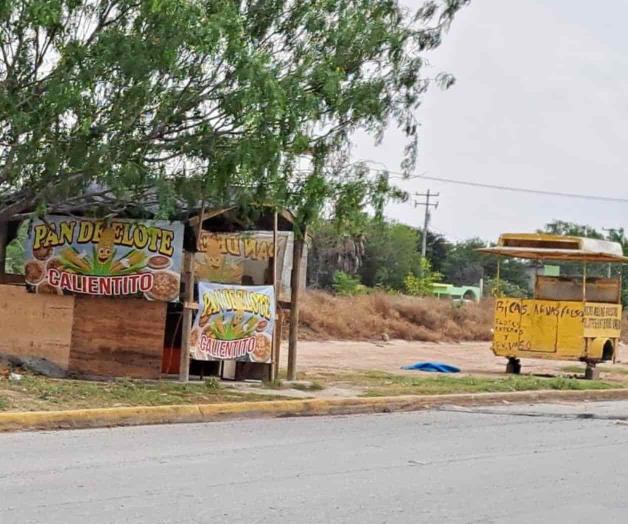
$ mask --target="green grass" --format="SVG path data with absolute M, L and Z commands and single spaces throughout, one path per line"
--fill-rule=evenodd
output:
M 292 385 L 292 388 L 295 389 L 303 391 L 320 391 L 324 389 L 324 386 L 318 382 L 311 382 L 308 384 L 299 384 L 297 383 Z
M 20 382 L 0 381 L 0 410 L 22 410 L 26 411 L 125 406 L 140 406 L 228 402 L 250 400 L 268 400 L 277 398 L 269 395 L 239 392 L 229 388 L 223 388 L 217 380 L 210 379 L 202 383 L 192 383 L 184 384 L 167 381 L 155 381 L 115 380 L 110 382 L 57 379 L 25 374 Z
M 495 377 L 450 375 L 443 376 L 397 374 L 378 371 L 322 371 L 304 376 L 304 380 L 316 380 L 327 386 L 333 386 L 356 388 L 359 394 L 366 396 L 407 395 L 417 394 L 434 395 L 440 394 L 548 390 L 585 390 L 624 387 L 621 383 L 611 383 L 600 381 L 589 381 L 564 377 L 552 377 L 548 378 L 528 375 Z
M 614 365 L 610 363 L 599 365 L 597 366 L 602 372 L 614 375 L 628 375 L 628 368 L 618 365 Z M 573 373 L 583 375 L 585 370 L 585 366 L 584 364 L 581 366 L 573 365 L 561 367 L 561 371 L 568 373 Z
M 317 382 L 311 382 L 308 384 L 301 384 L 297 383 L 289 384 L 284 383 L 284 381 L 280 379 L 276 379 L 272 381 L 263 381 L 263 387 L 267 389 L 279 390 L 280 389 L 293 389 L 303 391 L 319 391 L 324 389 L 323 385 Z
M 429 395 L 461 393 L 500 392 L 544 390 L 595 390 L 615 388 L 619 385 L 598 381 L 588 381 L 571 378 L 559 377 L 547 378 L 531 376 L 513 376 L 502 378 L 471 377 L 467 376 L 459 377 L 444 376 L 432 377 L 414 377 L 397 375 L 375 376 L 371 375 L 365 396 L 378 396 L 412 394 L 422 394 Z

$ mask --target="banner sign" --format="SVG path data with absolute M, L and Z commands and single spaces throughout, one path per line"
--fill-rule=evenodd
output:
M 199 239 L 194 261 L 195 275 L 201 280 L 222 283 L 249 285 L 265 285 L 272 281 L 271 261 L 274 253 L 273 236 L 272 231 L 260 231 L 229 233 L 202 231 Z M 290 301 L 291 291 L 291 275 L 293 264 L 293 233 L 288 231 L 279 231 L 277 237 L 277 268 L 279 300 Z M 302 264 L 302 276 L 301 289 L 305 287 L 307 256 L 307 245 L 305 246 Z
M 109 223 L 61 216 L 50 216 L 44 221 L 35 222 L 26 241 L 25 281 L 38 293 L 76 293 L 114 297 L 125 296 L 143 296 L 147 299 L 161 301 L 177 301 L 179 296 L 184 224 L 159 221 L 114 220 Z
M 236 360 L 263 363 L 271 363 L 275 312 L 275 299 L 273 286 L 240 286 L 198 282 L 198 310 L 190 338 L 190 357 L 197 360 Z

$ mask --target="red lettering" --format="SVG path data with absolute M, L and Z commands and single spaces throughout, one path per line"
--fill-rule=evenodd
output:
M 47 277 L 50 284 L 51 285 L 56 287 L 59 285 L 60 273 L 57 269 L 52 268 L 48 270 L 48 277 Z

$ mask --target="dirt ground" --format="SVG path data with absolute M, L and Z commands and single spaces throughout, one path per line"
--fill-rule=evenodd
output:
M 375 370 L 396 373 L 418 373 L 414 371 L 403 371 L 400 367 L 419 361 L 438 361 L 459 367 L 463 374 L 484 375 L 504 375 L 506 362 L 504 358 L 494 356 L 488 342 L 437 343 L 421 342 L 411 342 L 400 340 L 392 340 L 387 342 L 327 341 L 323 342 L 299 341 L 297 364 L 299 371 L 331 370 Z M 522 359 L 522 373 L 545 375 L 573 375 L 578 367 L 584 371 L 584 364 L 579 362 L 559 361 L 536 359 Z M 620 356 L 617 363 L 600 365 L 601 376 L 624 375 L 628 374 L 628 347 L 624 344 L 620 349 Z M 287 363 L 287 342 L 282 346 L 281 363 L 284 368 Z M 623 353 L 625 363 L 621 363 Z

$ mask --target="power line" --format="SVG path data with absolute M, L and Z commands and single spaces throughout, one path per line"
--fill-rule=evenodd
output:
M 476 182 L 441 177 L 437 177 L 421 174 L 406 176 L 403 173 L 381 168 L 389 173 L 400 176 L 391 178 L 398 178 L 408 180 L 420 180 L 420 179 L 480 188 L 523 193 L 550 196 L 556 196 L 564 198 L 570 198 L 601 201 L 607 202 L 628 203 L 628 198 L 616 197 L 600 195 L 589 195 L 574 193 L 544 190 L 501 185 Z M 376 168 L 368 168 L 374 170 Z

